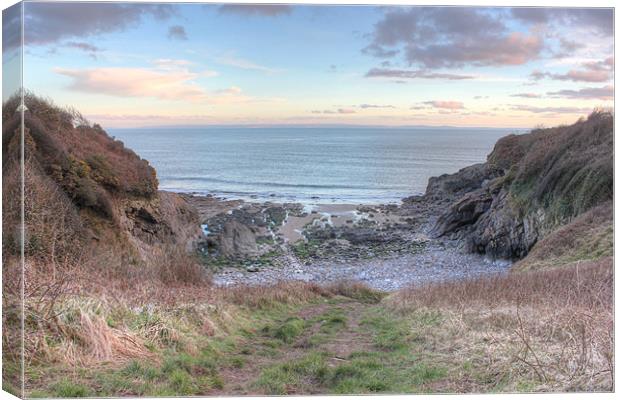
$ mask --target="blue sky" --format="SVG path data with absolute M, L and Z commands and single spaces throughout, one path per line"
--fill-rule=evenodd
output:
M 204 124 L 286 124 L 435 125 L 523 127 L 569 123 L 598 106 L 609 107 L 613 105 L 613 14 L 611 9 L 510 8 L 331 6 L 288 6 L 121 3 L 26 3 L 25 8 L 25 40 L 24 63 L 25 87 L 62 105 L 71 105 L 105 127 Z M 15 71 L 19 60 L 9 29 L 16 30 L 9 11 L 3 13 L 3 64 L 6 72 Z M 4 98 L 15 89 L 5 83 Z

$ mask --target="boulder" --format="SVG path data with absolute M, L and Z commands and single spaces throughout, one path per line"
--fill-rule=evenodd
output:
M 233 258 L 253 257 L 259 255 L 259 251 L 257 246 L 256 239 L 258 232 L 250 227 L 235 220 L 231 220 L 224 223 L 222 231 L 218 238 L 218 247 L 221 255 L 226 257 Z

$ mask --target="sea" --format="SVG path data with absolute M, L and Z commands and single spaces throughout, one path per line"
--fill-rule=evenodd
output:
M 429 177 L 455 172 L 464 167 L 485 161 L 498 139 L 512 133 L 522 133 L 515 129 L 420 127 L 410 128 L 352 127 L 192 127 L 188 128 L 152 128 L 108 129 L 109 134 L 122 141 L 156 169 L 161 189 L 169 191 L 208 194 L 224 198 L 251 201 L 296 202 L 307 204 L 339 203 L 344 204 L 374 204 L 399 203 L 403 198 L 424 193 Z

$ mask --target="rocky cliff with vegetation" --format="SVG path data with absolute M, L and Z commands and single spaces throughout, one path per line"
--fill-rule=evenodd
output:
M 518 259 L 525 257 L 535 244 L 560 227 L 571 222 L 588 211 L 601 207 L 593 213 L 604 227 L 598 234 L 600 243 L 611 242 L 612 233 L 613 159 L 613 116 L 610 112 L 595 111 L 586 119 L 581 120 L 572 125 L 545 129 L 536 129 L 527 134 L 507 136 L 498 141 L 486 163 L 466 168 L 453 175 L 446 175 L 431 179 L 424 199 L 445 204 L 445 208 L 438 217 L 431 232 L 436 237 L 446 236 L 462 240 L 467 250 L 499 258 Z M 611 251 L 610 245 L 605 254 Z
M 79 258 L 94 247 L 105 247 L 134 264 L 142 263 L 149 257 L 156 256 L 161 247 L 178 245 L 188 249 L 194 248 L 202 236 L 196 211 L 176 194 L 158 191 L 156 172 L 148 163 L 118 141 L 111 137 L 97 124 L 92 125 L 77 112 L 55 106 L 49 101 L 28 94 L 25 99 L 24 128 L 25 248 L 26 257 L 53 259 L 59 257 Z M 19 252 L 20 232 L 12 227 L 18 225 L 21 179 L 20 175 L 21 115 L 16 111 L 20 100 L 15 96 L 3 105 L 3 127 L 4 225 L 3 248 L 11 255 Z

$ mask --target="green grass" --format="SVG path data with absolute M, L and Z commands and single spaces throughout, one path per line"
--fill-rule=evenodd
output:
M 349 297 L 338 296 L 323 302 L 328 307 L 321 313 L 306 320 L 296 316 L 303 307 L 317 307 L 318 303 L 297 306 L 283 305 L 253 311 L 243 322 L 222 336 L 201 338 L 196 343 L 199 347 L 189 352 L 188 348 L 170 343 L 165 347 L 155 349 L 155 354 L 161 361 L 133 360 L 121 367 L 91 370 L 85 369 L 76 382 L 62 380 L 39 389 L 42 396 L 82 397 L 87 396 L 182 396 L 206 395 L 235 382 L 223 382 L 221 373 L 225 368 L 254 373 L 252 366 L 258 360 L 265 364 L 243 389 L 277 395 L 297 393 L 354 394 L 377 393 L 411 393 L 424 391 L 425 384 L 446 377 L 446 368 L 423 354 L 423 340 L 416 331 L 421 328 L 438 326 L 443 321 L 440 313 L 429 311 L 421 311 L 403 316 L 386 310 L 381 304 L 375 304 L 384 294 L 355 287 L 347 287 Z M 347 329 L 360 329 L 356 333 L 370 341 L 371 349 L 352 353 L 344 360 L 326 351 L 327 346 Z M 119 314 L 114 315 L 115 321 L 142 329 L 160 321 L 159 316 L 141 312 L 131 318 Z M 354 308 L 356 312 L 363 312 L 358 325 L 353 323 L 352 300 L 368 306 Z M 292 359 L 289 355 L 292 351 L 299 355 Z
M 441 314 L 433 312 L 421 312 L 413 318 L 402 318 L 389 313 L 380 306 L 369 308 L 361 322 L 359 330 L 372 338 L 373 350 L 352 353 L 345 359 L 335 358 L 330 354 L 317 349 L 311 350 L 302 358 L 274 364 L 262 372 L 255 385 L 270 395 L 283 395 L 293 393 L 360 394 L 381 393 L 412 393 L 424 391 L 425 384 L 443 378 L 447 375 L 447 368 L 427 357 L 422 360 L 422 339 L 412 332 L 412 326 L 434 326 L 441 322 Z M 310 321 L 321 324 L 318 332 L 306 341 L 315 347 L 328 342 L 347 324 L 345 310 L 336 306 Z
M 291 249 L 298 258 L 302 260 L 306 260 L 311 258 L 316 257 L 318 251 L 321 243 L 317 240 L 311 239 L 307 241 L 299 241 L 290 247 Z
M 287 319 L 282 323 L 275 327 L 271 326 L 267 326 L 264 330 L 269 333 L 272 337 L 280 340 L 286 343 L 292 343 L 295 339 L 301 335 L 305 328 L 305 322 L 301 319 L 297 317 L 292 317 Z
M 326 377 L 328 371 L 328 367 L 324 355 L 316 352 L 312 352 L 301 359 L 287 362 L 270 367 L 263 371 L 256 383 L 256 386 L 265 390 L 268 394 L 275 395 L 284 395 L 288 393 L 288 389 L 294 386 L 308 389 L 309 385 L 322 382 Z
M 79 383 L 72 382 L 67 379 L 63 379 L 54 385 L 52 387 L 54 397 L 71 398 L 82 397 L 86 397 L 90 395 L 90 391 L 89 388 Z
M 377 313 L 365 318 L 361 321 L 361 325 L 373 331 L 373 341 L 376 347 L 382 350 L 392 351 L 402 349 L 407 347 L 407 342 L 410 338 L 411 334 L 410 329 L 407 324 L 402 320 L 397 320 L 393 317 L 386 314 Z
M 320 315 L 314 318 L 311 322 L 318 323 L 320 324 L 319 332 L 325 334 L 333 334 L 345 327 L 347 323 L 347 318 L 343 309 L 339 307 L 335 307 L 337 308 L 332 308 L 327 312 Z

